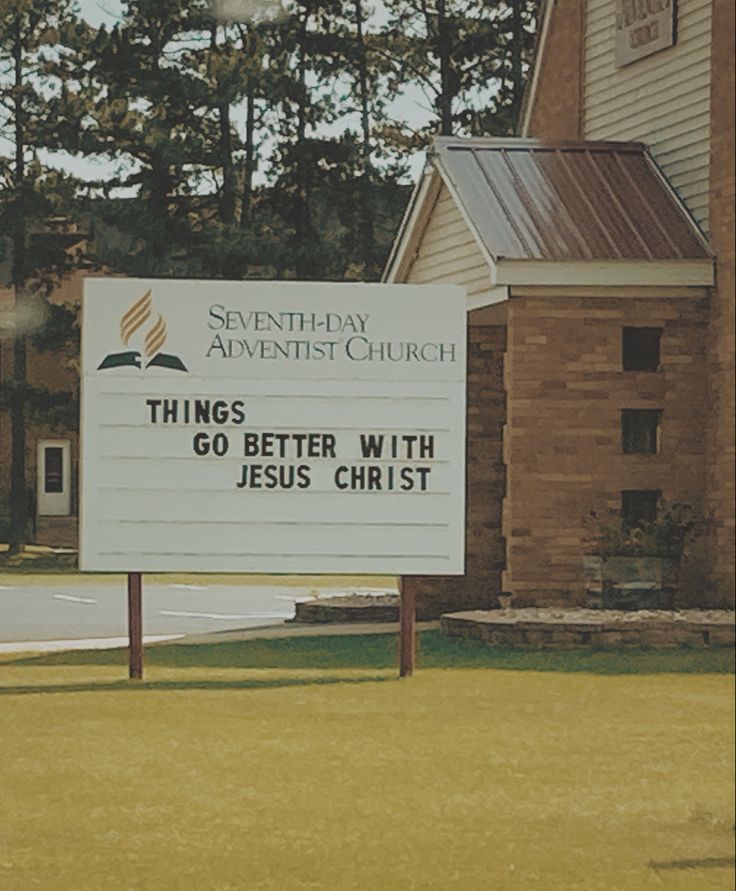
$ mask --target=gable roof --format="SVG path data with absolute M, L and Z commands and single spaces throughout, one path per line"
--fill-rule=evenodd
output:
M 488 262 L 493 285 L 516 284 L 709 285 L 713 277 L 713 259 L 708 243 L 642 144 L 605 142 L 549 143 L 528 139 L 463 139 L 436 137 L 429 155 L 431 168 L 449 188 Z M 417 190 L 398 235 L 386 273 L 395 276 L 410 229 L 427 210 L 421 207 L 422 194 L 431 194 L 426 185 Z

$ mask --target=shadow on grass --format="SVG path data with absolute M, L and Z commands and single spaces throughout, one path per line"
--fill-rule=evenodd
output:
M 727 856 L 728 857 L 713 857 L 701 859 L 690 859 L 673 861 L 657 862 L 652 861 L 648 864 L 650 868 L 656 871 L 669 870 L 690 870 L 707 869 L 730 868 L 736 867 L 736 858 Z
M 648 650 L 643 649 L 605 650 L 582 649 L 561 651 L 516 649 L 493 647 L 483 643 L 450 638 L 437 631 L 425 631 L 420 637 L 418 668 L 462 668 L 554 672 L 582 672 L 606 675 L 676 673 L 709 674 L 734 674 L 734 650 L 727 648 Z M 370 670 L 395 668 L 398 663 L 398 634 L 384 634 L 258 639 L 202 644 L 173 644 L 146 647 L 146 662 L 149 666 L 302 669 L 331 670 L 364 668 Z M 127 649 L 65 652 L 3 660 L 3 664 L 35 666 L 127 665 Z
M 96 693 L 150 690 L 154 691 L 167 690 L 247 690 L 272 689 L 284 687 L 374 683 L 395 680 L 384 675 L 375 675 L 356 678 L 333 676 L 314 678 L 289 678 L 226 680 L 208 680 L 204 679 L 141 681 L 120 680 L 107 682 L 8 686 L 0 686 L 0 696 L 18 696 L 40 694 Z

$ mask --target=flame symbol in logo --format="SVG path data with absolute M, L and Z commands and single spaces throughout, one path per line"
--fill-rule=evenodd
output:
M 161 350 L 167 339 L 167 325 L 162 315 L 158 314 L 157 320 L 145 335 L 143 356 L 148 360 L 145 367 L 158 366 L 186 372 L 187 368 L 178 356 L 161 353 Z M 124 346 L 128 347 L 131 339 L 149 320 L 152 314 L 152 293 L 150 289 L 125 312 L 120 321 L 120 335 Z M 127 366 L 142 368 L 142 354 L 135 349 L 122 353 L 110 354 L 98 365 L 98 370 Z
M 166 324 L 162 316 L 159 313 L 158 320 L 147 334 L 145 340 L 145 353 L 146 357 L 152 357 L 158 353 L 165 342 L 167 337 Z
M 141 328 L 150 317 L 152 304 L 151 291 L 150 288 L 122 317 L 120 325 L 120 331 L 123 344 L 127 346 L 133 334 Z

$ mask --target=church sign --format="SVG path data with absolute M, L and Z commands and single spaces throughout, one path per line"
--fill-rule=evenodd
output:
M 622 67 L 674 45 L 676 38 L 676 0 L 616 0 L 616 66 Z
M 465 289 L 442 286 L 112 279 L 91 279 L 86 282 L 83 313 L 81 528 L 80 563 L 83 570 L 298 573 L 461 574 L 464 567 L 465 404 Z

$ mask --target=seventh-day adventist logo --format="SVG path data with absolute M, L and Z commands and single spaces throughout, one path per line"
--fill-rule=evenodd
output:
M 107 355 L 99 365 L 98 370 L 127 366 L 140 368 L 163 367 L 188 372 L 187 368 L 178 356 L 160 352 L 167 338 L 166 323 L 162 315 L 158 313 L 158 317 L 145 335 L 142 354 L 139 350 L 131 350 Z M 152 316 L 152 298 L 150 288 L 121 318 L 120 333 L 123 344 L 126 348 L 134 335 L 144 327 Z

